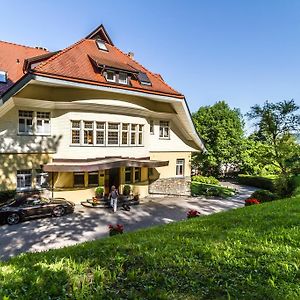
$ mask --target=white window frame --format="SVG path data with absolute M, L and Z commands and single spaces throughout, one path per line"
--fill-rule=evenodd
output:
M 176 177 L 184 177 L 185 171 L 185 159 L 181 158 L 177 158 L 179 159 L 176 159 Z
M 97 45 L 100 50 L 104 51 L 108 51 L 108 50 L 106 46 L 104 41 L 100 39 L 97 39 L 96 42 Z
M 82 124 L 80 123 L 83 123 L 79 120 L 71 120 L 71 145 L 81 145 L 81 132 Z M 79 143 L 73 143 L 73 130 L 75 131 L 79 131 Z M 79 124 L 79 128 L 77 127 L 73 127 L 73 122 L 78 122 Z
M 35 131 L 37 135 L 51 135 L 51 113 L 49 112 L 36 112 L 36 120 L 35 125 L 36 123 L 36 129 Z M 40 133 L 38 130 L 38 122 L 41 121 L 42 123 L 42 127 L 41 125 L 42 130 Z M 48 120 L 49 124 L 49 127 L 47 132 L 45 129 L 45 124 Z
M 43 170 L 41 169 L 36 169 L 36 188 L 40 189 L 45 188 L 48 186 L 47 181 L 48 176 L 49 176 L 47 172 L 43 172 Z M 47 184 L 43 186 L 44 183 L 45 183 Z
M 129 123 L 121 123 L 121 128 L 120 141 L 120 145 L 123 146 L 127 146 L 129 145 L 130 129 L 131 124 Z M 126 143 L 123 143 L 123 133 L 126 133 L 127 136 Z M 127 127 L 127 129 L 124 129 L 123 126 L 126 125 Z
M 32 111 L 23 110 L 19 110 L 18 113 L 18 133 L 24 135 L 33 135 L 34 133 L 34 112 Z M 24 121 L 24 125 L 25 131 L 20 131 L 20 119 L 23 119 Z M 27 124 L 27 120 L 31 120 L 31 125 L 29 125 Z M 27 114 L 30 114 L 31 112 L 31 116 L 27 116 Z
M 32 170 L 28 169 L 29 170 L 17 170 L 17 191 L 28 190 L 32 188 Z M 20 187 L 19 182 L 19 180 L 23 180 L 20 182 L 22 183 Z M 30 185 L 26 184 L 29 180 L 30 181 Z
M 128 84 L 128 77 L 127 73 L 121 72 L 119 72 L 118 77 L 118 83 L 126 85 Z M 125 80 L 120 80 L 120 75 L 124 75 L 125 76 Z
M 120 123 L 114 122 L 107 122 L 107 131 L 106 146 L 112 147 L 110 146 L 119 146 L 120 144 Z M 110 144 L 109 141 L 109 133 L 117 133 L 118 135 L 118 139 L 117 144 Z M 111 129 L 108 127 L 112 124 L 118 125 L 118 128 L 116 129 Z
M 153 135 L 154 135 L 154 121 L 152 120 L 149 121 L 149 127 L 150 125 L 149 130 L 150 134 Z
M 130 124 L 130 132 L 129 145 L 132 146 L 136 146 L 137 144 L 138 127 L 138 124 Z M 132 134 L 134 134 L 134 143 L 132 143 Z M 134 131 L 133 129 L 134 127 Z
M 116 72 L 108 70 L 106 72 L 106 76 L 105 74 L 106 79 L 108 82 L 112 82 L 116 83 Z M 108 73 L 112 73 L 113 75 L 113 79 L 109 79 L 108 77 Z
M 170 139 L 170 122 L 168 121 L 160 121 L 159 128 L 159 138 L 162 139 Z
M 83 137 L 82 142 L 84 146 L 93 146 L 95 143 L 95 129 L 94 131 L 95 126 L 94 121 L 88 121 L 84 120 L 83 122 L 82 131 Z M 91 132 L 92 142 L 93 143 L 86 142 L 85 139 L 85 133 L 87 132 Z M 91 128 L 86 126 L 87 123 L 91 124 L 92 126 Z
M 97 146 L 105 146 L 106 144 L 106 122 L 96 121 L 95 130 L 94 144 Z M 97 140 L 97 134 L 98 132 L 102 132 L 103 136 L 103 143 L 98 143 Z M 100 124 L 104 125 L 103 128 L 98 128 L 98 124 Z
M 143 146 L 144 142 L 144 125 L 142 124 L 138 124 L 138 128 L 137 141 L 137 145 L 139 146 Z M 140 135 L 141 137 L 141 144 L 140 141 Z
M 0 74 L 0 83 L 7 83 L 7 72 L 6 71 L 2 71 L 1 69 Z

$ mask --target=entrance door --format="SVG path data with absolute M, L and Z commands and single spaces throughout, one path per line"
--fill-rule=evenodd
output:
M 119 188 L 120 180 L 120 169 L 118 168 L 112 168 L 114 169 L 109 169 L 109 190 L 110 190 L 112 185 L 114 185 L 117 189 Z

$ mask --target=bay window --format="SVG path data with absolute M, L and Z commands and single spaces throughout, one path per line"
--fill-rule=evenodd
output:
M 136 138 L 137 124 L 131 124 L 131 129 L 130 140 L 130 144 L 132 145 L 136 145 Z
M 119 143 L 119 123 L 108 123 L 107 143 L 109 145 L 118 145 Z
M 96 122 L 96 144 L 99 145 L 104 145 L 105 143 L 105 123 L 103 122 Z
M 139 129 L 138 134 L 138 145 L 143 145 L 143 127 L 144 127 L 143 125 L 139 125 L 138 128 L 139 128 L 138 131 Z
M 94 141 L 93 134 L 94 131 L 93 130 L 94 125 L 92 121 L 84 121 L 84 144 L 89 145 L 93 145 Z
M 129 133 L 129 124 L 127 124 L 123 123 L 122 126 L 121 141 L 121 145 L 128 145 Z
M 80 144 L 80 136 L 81 122 L 79 121 L 71 121 L 72 130 L 71 128 L 72 134 L 72 139 L 71 143 L 74 144 Z

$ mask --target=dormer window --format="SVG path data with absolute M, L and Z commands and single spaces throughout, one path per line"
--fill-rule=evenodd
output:
M 116 76 L 115 72 L 111 71 L 107 71 L 106 74 L 106 80 L 110 82 L 116 82 Z
M 143 72 L 139 72 L 137 76 L 137 77 L 139 81 L 142 85 L 146 85 L 150 86 L 152 85 L 151 82 L 146 73 Z
M 126 73 L 119 73 L 119 83 L 122 84 L 128 84 L 128 78 Z
M 96 43 L 99 49 L 104 51 L 108 51 L 107 47 L 106 46 L 104 41 L 99 39 L 98 40 L 97 38 Z
M 0 71 L 0 83 L 7 83 L 7 72 L 3 71 Z

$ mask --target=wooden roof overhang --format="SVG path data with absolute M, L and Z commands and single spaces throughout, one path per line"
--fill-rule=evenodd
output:
M 121 157 L 117 158 L 109 158 L 87 159 L 83 160 L 77 159 L 56 159 L 52 162 L 47 164 L 42 167 L 45 172 L 91 172 L 101 170 L 123 167 L 144 167 L 153 168 L 165 166 L 169 166 L 169 161 L 165 161 L 151 160 L 148 158 L 137 159 L 135 158 L 124 158 Z

